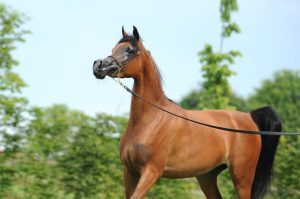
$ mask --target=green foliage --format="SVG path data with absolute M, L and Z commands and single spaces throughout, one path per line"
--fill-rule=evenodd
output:
M 198 89 L 194 89 L 184 96 L 183 97 L 179 103 L 181 107 L 186 108 L 184 109 L 198 110 L 199 105 L 200 101 L 199 100 L 202 94 L 202 90 Z
M 203 65 L 202 66 L 203 76 L 205 80 L 202 85 L 202 89 L 203 93 L 200 97 L 199 109 L 220 109 L 235 108 L 229 105 L 229 100 L 228 96 L 232 94 L 232 92 L 227 78 L 235 74 L 231 69 L 230 71 L 229 64 L 234 64 L 234 57 L 241 55 L 238 51 L 231 51 L 228 53 L 214 53 L 211 45 L 207 44 L 203 50 L 199 54 L 200 60 Z
M 194 181 L 190 179 L 164 179 L 162 178 L 158 180 L 158 181 L 148 194 L 147 198 L 152 199 L 164 199 L 175 198 L 182 199 L 186 198 L 193 199 L 199 198 L 199 196 L 194 191 L 199 189 L 199 185 Z
M 77 129 L 77 131 L 70 140 L 71 142 L 64 155 L 59 158 L 58 162 L 63 174 L 62 175 L 62 180 L 64 184 L 66 192 L 74 196 L 74 198 L 122 198 L 124 194 L 123 189 L 122 171 L 123 171 L 122 165 L 119 159 L 118 151 L 118 140 L 115 136 L 120 134 L 120 131 L 123 131 L 125 126 L 119 124 L 120 119 L 126 120 L 125 119 L 106 115 L 99 115 L 94 118 L 86 118 L 85 120 L 81 119 L 81 125 L 72 129 Z
M 22 132 L 23 127 L 22 124 L 25 120 L 23 116 L 27 101 L 23 98 L 19 96 L 21 89 L 26 85 L 23 81 L 13 70 L 18 63 L 12 56 L 11 54 L 15 47 L 16 43 L 25 41 L 23 37 L 27 32 L 22 29 L 23 19 L 24 17 L 18 12 L 10 9 L 0 2 L 0 150 L 5 147 L 5 153 L 0 151 L 0 198 L 10 192 L 14 173 L 16 172 L 16 168 L 12 166 L 8 166 L 5 164 L 7 159 L 11 158 L 12 155 L 18 151 L 21 146 L 23 137 Z
M 223 37 L 230 37 L 233 32 L 238 33 L 240 33 L 240 29 L 238 25 L 237 24 L 233 22 L 232 24 L 231 20 L 231 16 L 232 12 L 234 12 L 238 11 L 238 5 L 237 0 L 221 0 L 220 9 L 222 25 L 222 30 L 223 28 L 221 35 Z
M 19 63 L 12 57 L 11 53 L 15 48 L 16 42 L 25 42 L 23 35 L 29 32 L 24 30 L 21 27 L 24 21 L 23 20 L 24 17 L 19 12 L 9 9 L 5 5 L 1 3 L 0 6 L 0 88 L 1 122 L 2 120 L 1 126 L 15 121 L 9 117 L 13 117 L 15 111 L 11 111 L 15 108 L 19 108 L 17 106 L 23 102 L 20 98 L 13 96 L 13 94 L 19 93 L 25 84 L 18 74 L 17 74 L 11 70 Z M 6 101 L 12 101 L 10 103 Z
M 221 17 L 221 21 L 228 22 L 231 20 L 231 13 L 238 10 L 238 5 L 236 0 L 221 0 L 220 9 Z
M 1 139 L 0 146 L 4 146 L 8 149 L 15 150 L 18 148 L 17 144 L 21 137 L 20 135 L 12 135 L 12 132 L 19 130 L 21 123 L 24 119 L 22 114 L 26 106 L 27 100 L 19 96 L 20 91 L 25 85 L 24 81 L 12 70 L 19 63 L 13 58 L 11 54 L 14 49 L 17 42 L 24 42 L 24 35 L 28 32 L 22 29 L 23 20 L 24 16 L 18 12 L 10 9 L 6 6 L 0 2 L 0 141 Z
M 35 108 L 32 111 L 32 120 L 27 129 L 26 145 L 17 153 L 11 158 L 6 158 L 3 162 L 4 169 L 13 174 L 13 182 L 6 186 L 12 190 L 2 195 L 6 197 L 27 198 L 123 198 L 123 185 L 121 176 L 122 170 L 118 155 L 118 139 L 114 137 L 118 130 L 123 130 L 124 126 L 120 126 L 125 119 L 121 118 L 104 115 L 98 115 L 94 118 L 77 111 L 69 110 L 65 105 L 55 105 L 47 109 Z M 12 172 L 8 170 L 12 168 Z
M 213 48 L 210 44 L 206 44 L 203 50 L 198 53 L 198 55 L 202 64 L 202 69 L 204 81 L 202 84 L 201 93 L 203 93 L 199 96 L 199 100 L 198 109 L 234 109 L 235 107 L 229 104 L 229 95 L 233 95 L 228 80 L 229 76 L 235 75 L 235 72 L 230 69 L 229 65 L 234 63 L 235 58 L 242 55 L 239 51 L 234 51 L 232 50 L 226 53 L 222 53 L 223 43 L 224 38 L 230 37 L 233 32 L 239 33 L 240 30 L 237 24 L 231 22 L 231 13 L 238 10 L 237 0 L 221 0 L 220 8 L 220 12 L 222 25 L 221 40 L 220 47 L 220 52 L 214 52 Z
M 238 33 L 242 32 L 241 31 L 237 24 L 236 23 L 232 23 L 230 24 L 229 24 L 224 27 L 223 28 L 222 37 L 230 37 L 230 36 L 233 32 Z

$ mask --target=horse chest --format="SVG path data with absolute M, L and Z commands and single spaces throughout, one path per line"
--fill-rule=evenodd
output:
M 121 160 L 126 167 L 129 168 L 136 170 L 139 170 L 142 166 L 146 164 L 146 163 L 151 157 L 151 152 L 150 147 L 147 146 L 143 144 L 136 144 L 132 143 L 128 142 L 130 143 L 122 143 L 120 152 Z
M 155 144 L 155 140 L 160 140 L 162 134 L 159 134 L 159 128 L 156 127 L 155 131 L 153 130 L 149 131 L 149 129 L 153 129 L 151 125 L 153 123 L 144 124 L 140 123 L 140 125 L 135 125 L 134 124 L 134 129 L 130 123 L 126 131 L 123 135 L 120 144 L 120 155 L 122 163 L 128 168 L 131 168 L 137 171 L 147 163 L 155 159 L 153 154 L 156 154 L 158 149 L 161 149 Z

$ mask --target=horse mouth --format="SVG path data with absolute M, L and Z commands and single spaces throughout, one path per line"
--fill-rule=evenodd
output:
M 107 75 L 110 76 L 114 75 L 119 69 L 120 68 L 116 65 L 108 65 L 110 66 L 102 67 L 100 68 L 95 71 L 94 72 L 95 77 L 98 79 L 104 79 Z

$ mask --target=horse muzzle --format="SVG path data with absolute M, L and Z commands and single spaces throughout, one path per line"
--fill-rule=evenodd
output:
M 93 68 L 93 73 L 97 79 L 103 79 L 107 76 L 105 75 L 110 75 L 114 73 L 118 70 L 119 67 L 112 62 L 111 60 L 107 60 L 107 58 L 103 59 L 101 59 L 94 61 Z

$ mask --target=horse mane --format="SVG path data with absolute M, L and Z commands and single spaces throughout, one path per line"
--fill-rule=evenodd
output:
M 147 49 L 148 54 L 149 54 L 152 61 L 155 67 L 156 72 L 161 82 L 164 83 L 164 81 L 161 74 L 160 70 L 157 65 L 153 57 L 152 56 L 150 51 L 148 50 Z
M 157 74 L 161 82 L 164 83 L 161 73 L 154 59 L 151 54 L 151 53 L 148 49 L 147 51 L 153 63 Z M 165 95 L 164 90 L 163 92 L 164 94 L 169 101 L 173 103 L 177 104 L 177 103 L 173 101 L 173 100 L 169 98 Z

